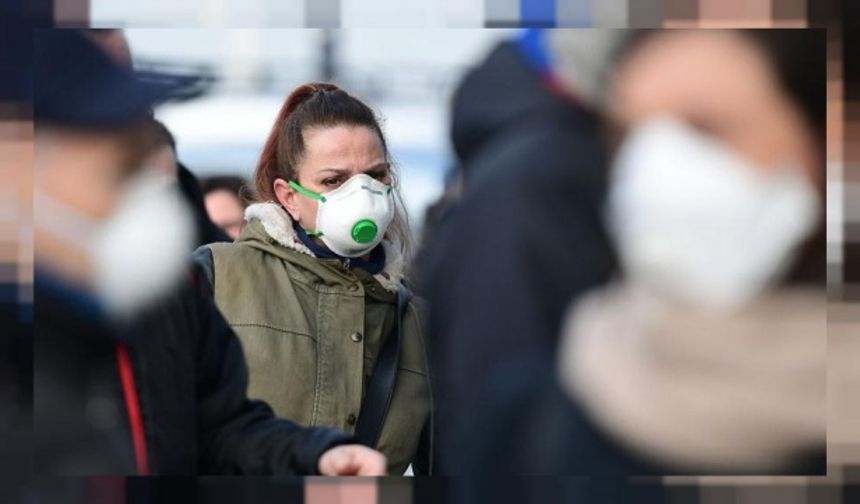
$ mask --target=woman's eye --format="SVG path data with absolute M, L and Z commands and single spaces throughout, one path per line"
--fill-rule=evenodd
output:
M 340 180 L 337 178 L 328 178 L 324 180 L 323 179 L 323 184 L 327 186 L 335 186 L 339 184 Z

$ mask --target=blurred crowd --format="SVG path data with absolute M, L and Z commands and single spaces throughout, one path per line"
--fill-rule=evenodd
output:
M 152 110 L 182 93 L 183 82 L 133 71 L 130 48 L 120 30 L 48 30 L 37 34 L 35 56 L 35 471 L 44 474 L 320 474 L 472 476 L 455 485 L 462 502 L 528 501 L 541 493 L 536 475 L 600 476 L 571 482 L 566 492 L 598 503 L 613 498 L 602 485 L 637 476 L 713 474 L 824 475 L 826 470 L 826 433 L 825 40 L 820 32 L 799 30 L 528 30 L 498 45 L 464 77 L 451 101 L 450 137 L 458 160 L 444 194 L 425 216 L 421 237 L 412 236 L 398 183 L 402 169 L 391 157 L 375 108 L 334 83 L 311 82 L 286 93 L 251 180 L 225 176 L 198 180 L 177 156 L 176 141 Z

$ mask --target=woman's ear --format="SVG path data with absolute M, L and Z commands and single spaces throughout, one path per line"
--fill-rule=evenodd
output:
M 284 180 L 278 177 L 273 184 L 274 193 L 279 203 L 289 214 L 294 221 L 298 222 L 300 219 L 300 214 L 298 206 L 296 203 L 296 191 Z

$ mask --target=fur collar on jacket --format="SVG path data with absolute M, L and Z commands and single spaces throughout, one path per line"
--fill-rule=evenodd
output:
M 287 248 L 308 256 L 315 257 L 312 251 L 304 245 L 297 235 L 293 227 L 293 220 L 285 210 L 278 204 L 268 202 L 266 203 L 256 203 L 247 207 L 245 211 L 245 220 L 249 222 L 253 219 L 259 220 L 267 234 L 278 243 Z M 383 288 L 394 293 L 403 280 L 404 270 L 403 256 L 399 246 L 387 238 L 381 242 L 384 249 L 386 262 L 382 271 L 374 276 Z

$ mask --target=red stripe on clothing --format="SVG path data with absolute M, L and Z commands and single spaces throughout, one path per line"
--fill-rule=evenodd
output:
M 143 422 L 128 349 L 124 345 L 116 344 L 116 351 L 120 376 L 126 408 L 128 412 L 134 452 L 138 475 L 145 476 L 149 474 L 148 457 Z

